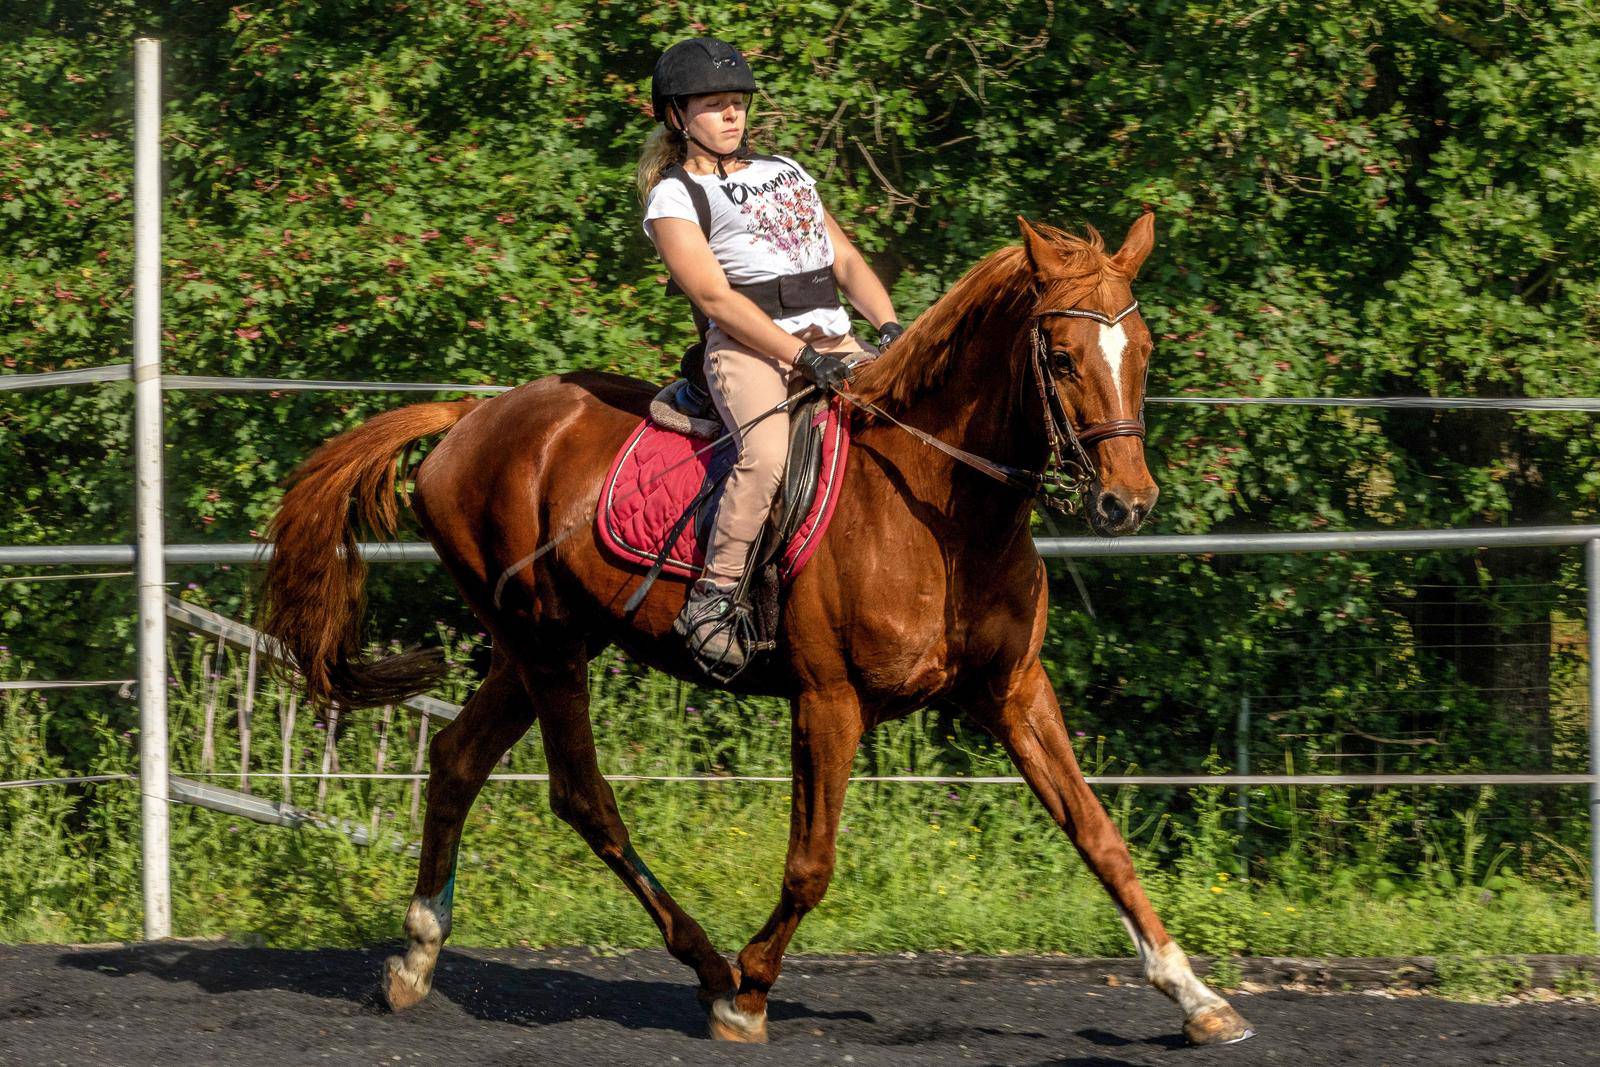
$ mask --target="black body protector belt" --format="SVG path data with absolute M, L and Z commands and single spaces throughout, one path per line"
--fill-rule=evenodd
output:
M 760 282 L 730 286 L 734 291 L 746 296 L 773 319 L 783 318 L 819 308 L 841 307 L 831 267 L 780 276 Z M 690 300 L 691 309 L 700 341 L 684 354 L 682 376 L 701 388 L 705 387 L 703 366 L 705 341 L 709 325 L 708 317 Z M 676 179 L 684 185 L 695 208 L 701 230 L 709 242 L 711 227 L 711 209 L 705 189 L 690 177 L 681 164 L 675 164 L 663 171 L 663 180 Z M 667 295 L 687 295 L 670 276 L 666 286 Z M 775 156 L 752 155 L 748 159 L 778 161 Z

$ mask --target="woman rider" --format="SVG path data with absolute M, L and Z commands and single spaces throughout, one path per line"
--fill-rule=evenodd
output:
M 652 107 L 659 126 L 648 138 L 638 169 L 638 189 L 645 208 L 643 225 L 676 284 L 704 318 L 706 378 L 715 406 L 730 429 L 742 426 L 784 401 L 795 374 L 825 388 L 838 388 L 851 376 L 844 355 L 874 355 L 901 332 L 889 296 L 877 276 L 822 204 L 809 173 L 790 157 L 750 153 L 745 122 L 756 81 L 738 49 L 712 37 L 677 42 L 660 56 L 652 76 Z M 788 443 L 788 412 L 779 411 L 735 433 L 740 455 L 726 483 L 707 549 L 706 565 L 674 627 L 702 667 L 728 677 L 742 667 L 747 656 L 728 620 L 732 598 L 781 481 Z M 862 314 L 879 325 L 879 346 L 859 344 L 850 333 L 850 318 L 838 302 L 835 283 Z

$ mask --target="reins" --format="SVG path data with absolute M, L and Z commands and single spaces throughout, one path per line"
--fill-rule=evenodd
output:
M 874 403 L 842 391 L 838 395 L 847 402 L 902 429 L 920 441 L 999 482 L 1041 498 L 1050 506 L 1073 511 L 1076 496 L 1092 485 L 1098 474 L 1097 466 L 1087 449 L 1104 440 L 1121 436 L 1145 437 L 1142 401 L 1140 415 L 1135 419 L 1113 419 L 1089 425 L 1077 431 L 1051 383 L 1047 365 L 1048 345 L 1041 328 L 1042 319 L 1051 316 L 1087 318 L 1107 326 L 1116 325 L 1139 307 L 1135 300 L 1113 316 L 1082 308 L 1051 309 L 1036 313 L 1030 321 L 1030 366 L 1043 410 L 1050 457 L 1043 472 L 996 462 L 959 448 L 903 422 Z M 1051 467 L 1076 467 L 1076 473 L 1070 477 Z
M 847 402 L 873 415 L 884 419 L 926 444 L 994 479 L 1030 494 L 1039 492 L 1043 483 L 1042 475 L 1038 472 L 995 462 L 953 446 L 934 436 L 901 421 L 874 403 L 841 391 L 839 396 Z

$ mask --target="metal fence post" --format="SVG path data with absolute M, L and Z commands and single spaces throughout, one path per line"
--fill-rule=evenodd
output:
M 1236 757 L 1234 774 L 1247 776 L 1250 772 L 1250 695 L 1241 695 L 1236 724 Z M 1238 793 L 1238 807 L 1236 813 L 1236 830 L 1239 840 L 1240 876 L 1247 876 L 1249 871 L 1249 854 L 1247 836 L 1249 799 L 1248 786 L 1240 785 Z
M 162 405 L 160 371 L 160 72 L 161 46 L 158 40 L 141 38 L 135 41 L 135 298 L 133 335 L 135 404 L 136 546 L 136 579 L 138 594 L 138 698 L 140 713 L 140 771 L 144 937 L 150 940 L 171 937 L 171 909 L 169 875 L 169 788 L 164 567 L 164 540 L 162 522 Z
M 1600 539 L 1589 540 L 1586 547 L 1587 573 L 1587 633 L 1589 700 L 1589 770 L 1591 774 L 1600 774 Z M 1595 931 L 1600 933 L 1600 783 L 1591 783 L 1589 788 L 1590 818 L 1592 920 Z

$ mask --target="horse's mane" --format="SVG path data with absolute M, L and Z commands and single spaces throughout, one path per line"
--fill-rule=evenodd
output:
M 862 369 L 852 384 L 852 393 L 877 404 L 896 407 L 944 383 L 958 357 L 973 350 L 977 334 L 986 320 L 1020 323 L 1032 311 L 1036 295 L 1033 267 L 1023 244 L 1003 246 L 979 261 L 897 339 L 887 354 Z M 1126 277 L 1105 250 L 1102 236 L 1090 225 L 1084 238 L 1048 225 L 1030 222 L 1031 227 L 1055 249 L 1066 271 L 1049 283 L 1054 306 L 1070 306 Z M 1103 304 L 1114 298 L 1108 292 Z

